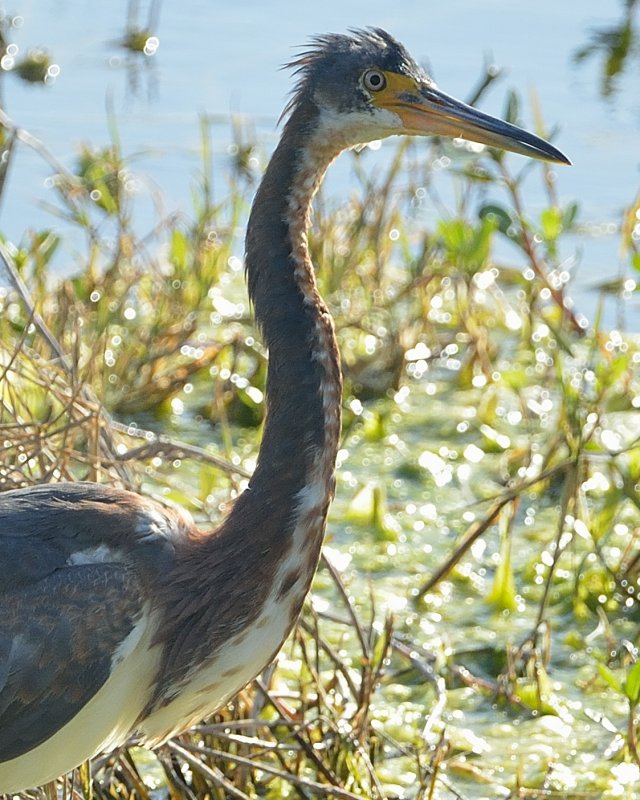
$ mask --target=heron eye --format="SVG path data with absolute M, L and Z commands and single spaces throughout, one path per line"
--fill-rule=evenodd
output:
M 386 86 L 386 79 L 383 73 L 377 70 L 369 70 L 363 74 L 363 84 L 366 89 L 375 92 L 383 90 Z

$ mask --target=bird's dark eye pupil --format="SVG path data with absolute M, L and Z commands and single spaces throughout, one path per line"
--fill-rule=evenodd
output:
M 374 91 L 379 91 L 384 88 L 386 84 L 386 80 L 383 74 L 376 70 L 368 70 L 363 77 L 363 81 L 365 88 Z

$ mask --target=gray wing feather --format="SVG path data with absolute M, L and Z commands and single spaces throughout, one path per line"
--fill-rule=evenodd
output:
M 91 484 L 62 484 L 0 494 L 0 763 L 32 750 L 71 720 L 107 680 L 111 670 L 113 654 L 129 634 L 143 613 L 146 588 L 162 568 L 173 549 L 170 537 L 154 533 L 139 522 L 143 502 L 134 495 Z M 104 546 L 108 556 L 93 563 L 76 563 L 72 555 Z
M 8 760 L 31 750 L 65 725 L 91 698 L 108 678 L 114 653 L 142 615 L 141 600 L 127 571 L 118 565 L 84 565 L 59 570 L 34 587 L 13 594 L 10 603 L 4 605 L 0 625 L 0 761 Z

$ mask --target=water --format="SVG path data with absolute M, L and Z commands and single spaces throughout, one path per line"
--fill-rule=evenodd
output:
M 147 152 L 139 167 L 158 183 L 168 209 L 189 209 L 189 182 L 198 168 L 199 114 L 243 113 L 255 118 L 262 137 L 276 141 L 276 120 L 292 83 L 288 73 L 278 69 L 312 33 L 371 24 L 386 27 L 405 43 L 448 93 L 468 97 L 486 58 L 505 68 L 508 77 L 483 98 L 483 108 L 500 115 L 508 87 L 538 94 L 547 124 L 561 127 L 556 142 L 574 161 L 574 168 L 557 170 L 560 199 L 580 201 L 582 222 L 593 227 L 594 235 L 575 243 L 579 249 L 575 297 L 579 308 L 592 318 L 597 298 L 589 288 L 603 279 L 617 277 L 621 269 L 617 237 L 610 232 L 637 191 L 639 182 L 640 74 L 632 59 L 612 101 L 603 101 L 599 94 L 601 59 L 595 56 L 576 66 L 572 55 L 590 41 L 592 29 L 612 27 L 622 15 L 622 3 L 586 0 L 578 5 L 544 2 L 525 6 L 500 0 L 479 4 L 465 0 L 444 3 L 406 2 L 399 7 L 375 0 L 301 6 L 280 0 L 266 5 L 253 0 L 216 9 L 203 0 L 162 4 L 152 30 L 160 38 L 160 50 L 137 70 L 127 69 L 124 50 L 117 45 L 127 22 L 126 0 L 102 4 L 79 0 L 44 4 L 26 0 L 15 0 L 8 11 L 22 15 L 25 24 L 12 37 L 23 52 L 36 45 L 49 48 L 62 73 L 52 87 L 29 87 L 9 75 L 5 81 L 6 108 L 16 122 L 40 138 L 63 163 L 70 164 L 80 143 L 104 144 L 109 138 L 106 107 L 112 107 L 124 153 Z M 28 227 L 60 224 L 38 205 L 48 195 L 43 183 L 48 171 L 39 158 L 23 147 L 13 167 L 0 220 L 0 229 L 10 240 L 19 241 Z M 215 150 L 222 154 L 229 140 L 229 127 L 223 123 L 216 130 Z M 532 210 L 544 202 L 533 183 L 527 190 L 527 204 Z M 637 330 L 640 314 L 632 300 L 626 316 Z M 143 3 L 136 20 L 144 26 L 151 10 Z M 534 124 L 528 105 L 523 112 L 525 124 Z M 73 270 L 71 252 L 60 270 Z M 337 192 L 346 191 L 346 180 L 337 180 Z M 608 323 L 617 321 L 611 306 Z

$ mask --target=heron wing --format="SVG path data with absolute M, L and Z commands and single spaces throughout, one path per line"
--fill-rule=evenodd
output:
M 0 621 L 0 762 L 14 758 L 33 749 L 64 727 L 104 684 L 117 660 L 117 652 L 142 615 L 142 602 L 131 575 L 120 565 L 92 565 L 72 566 L 57 570 L 46 578 L 0 600 L 3 606 Z
M 173 550 L 172 534 L 179 535 L 178 527 L 170 513 L 130 493 L 88 483 L 39 486 L 0 494 L 0 762 L 30 751 L 65 726 L 104 684 L 122 654 L 123 644 L 142 616 L 146 598 L 158 575 L 162 573 Z
M 173 550 L 173 538 L 180 535 L 180 521 L 169 511 L 132 493 L 90 483 L 64 483 L 36 486 L 25 489 L 0 493 L 0 594 L 38 582 L 69 562 L 111 561 L 133 559 L 140 571 L 153 570 L 161 566 L 159 560 L 169 558 Z

